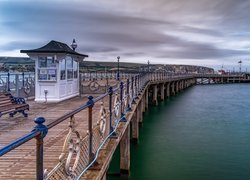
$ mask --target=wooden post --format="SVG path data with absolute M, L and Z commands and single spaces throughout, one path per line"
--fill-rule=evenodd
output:
M 182 89 L 182 81 L 179 81 L 179 87 L 178 85 L 179 89 L 178 87 L 179 93 Z
M 171 87 L 172 91 L 171 90 L 171 95 L 175 95 L 175 82 L 173 82 Z
M 137 115 L 138 117 L 137 113 L 138 115 L 138 109 L 136 109 L 132 118 L 132 141 L 137 143 L 139 135 L 139 127 L 138 120 Z
M 145 97 L 146 99 L 145 103 L 145 107 L 148 111 L 148 96 L 149 96 L 148 92 L 148 88 L 147 88 Z
M 165 83 L 161 84 L 160 88 L 161 86 L 161 100 L 163 101 L 165 99 L 164 88 L 165 90 L 164 84 Z
M 143 119 L 142 105 L 142 101 L 141 100 L 138 106 L 139 114 L 139 123 L 142 123 Z
M 177 94 L 179 91 L 179 81 L 176 82 L 176 88 L 175 86 L 176 92 Z
M 145 91 L 142 97 L 142 112 L 144 113 L 146 110 L 145 104 L 146 100 L 146 93 Z
M 168 98 L 170 95 L 170 83 L 167 83 L 167 85 L 166 92 Z
M 89 149 L 89 163 L 93 161 L 94 157 L 93 148 L 93 136 L 92 121 L 92 109 L 94 105 L 93 96 L 89 96 L 88 99 L 88 100 L 87 104 L 89 105 L 88 110 L 88 124 L 89 140 L 89 145 L 88 143 Z
M 40 133 L 36 138 L 36 179 L 39 180 L 43 180 L 43 175 L 44 171 L 43 167 L 44 157 L 44 142 L 43 140 L 46 135 L 48 131 L 48 127 L 43 124 L 45 122 L 45 118 L 41 117 L 37 117 L 34 122 L 37 124 L 34 128 L 33 131 L 40 131 Z
M 130 175 L 129 174 L 130 168 L 130 126 L 128 125 L 123 136 L 122 137 L 120 143 L 120 172 L 121 176 L 127 175 L 126 176 Z
M 154 85 L 153 90 L 153 103 L 152 101 L 153 105 L 158 106 L 157 92 L 158 91 L 157 86 L 158 85 Z

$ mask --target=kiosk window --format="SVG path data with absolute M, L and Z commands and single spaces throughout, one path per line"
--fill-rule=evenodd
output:
M 67 80 L 72 80 L 73 78 L 73 61 L 71 57 L 66 57 L 66 61 L 67 73 Z
M 38 60 L 38 80 L 41 81 L 56 81 L 56 73 L 57 75 L 56 67 L 56 63 L 54 59 L 54 57 L 50 56 L 46 57 L 39 57 Z
M 66 63 L 64 58 L 60 63 L 60 78 L 61 80 L 65 80 L 66 78 Z
M 75 61 L 73 61 L 73 65 L 74 75 L 74 79 L 77 79 L 78 77 L 78 63 Z

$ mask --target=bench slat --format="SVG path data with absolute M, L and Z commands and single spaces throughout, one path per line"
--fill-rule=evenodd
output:
M 22 104 L 18 104 L 18 102 L 15 102 L 16 100 L 19 101 L 16 97 L 12 98 L 11 94 L 9 93 L 0 93 L 0 116 L 4 114 L 6 114 L 10 113 L 11 117 L 12 116 L 16 113 L 14 112 L 22 112 L 25 117 L 27 117 L 27 114 L 23 111 L 25 110 L 29 110 L 29 105 L 24 102 L 26 101 L 22 100 L 21 99 Z

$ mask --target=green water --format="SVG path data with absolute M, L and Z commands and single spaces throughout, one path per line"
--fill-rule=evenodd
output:
M 151 107 L 145 114 L 143 124 L 140 128 L 140 133 L 139 144 L 131 144 L 131 170 L 130 179 L 157 179 L 180 180 L 250 180 L 250 84 L 234 84 L 232 85 L 217 85 L 197 86 L 193 87 L 170 99 L 160 103 L 158 107 Z M 111 172 L 119 172 L 119 152 L 117 151 L 110 169 Z M 120 176 L 108 176 L 108 179 L 120 179 Z

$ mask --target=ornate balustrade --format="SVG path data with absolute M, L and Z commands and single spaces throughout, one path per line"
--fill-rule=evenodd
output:
M 113 72 L 96 72 L 98 71 L 95 72 L 81 73 L 81 80 L 84 81 L 102 80 L 108 79 L 112 79 L 116 80 L 117 78 L 117 73 Z M 139 73 L 132 73 L 120 72 L 119 74 L 119 78 L 122 79 L 128 79 L 137 74 Z
M 18 96 L 27 97 L 34 96 L 35 86 L 35 77 L 34 73 L 30 72 L 28 73 L 0 73 L 0 91 L 3 92 L 11 92 L 13 95 Z

